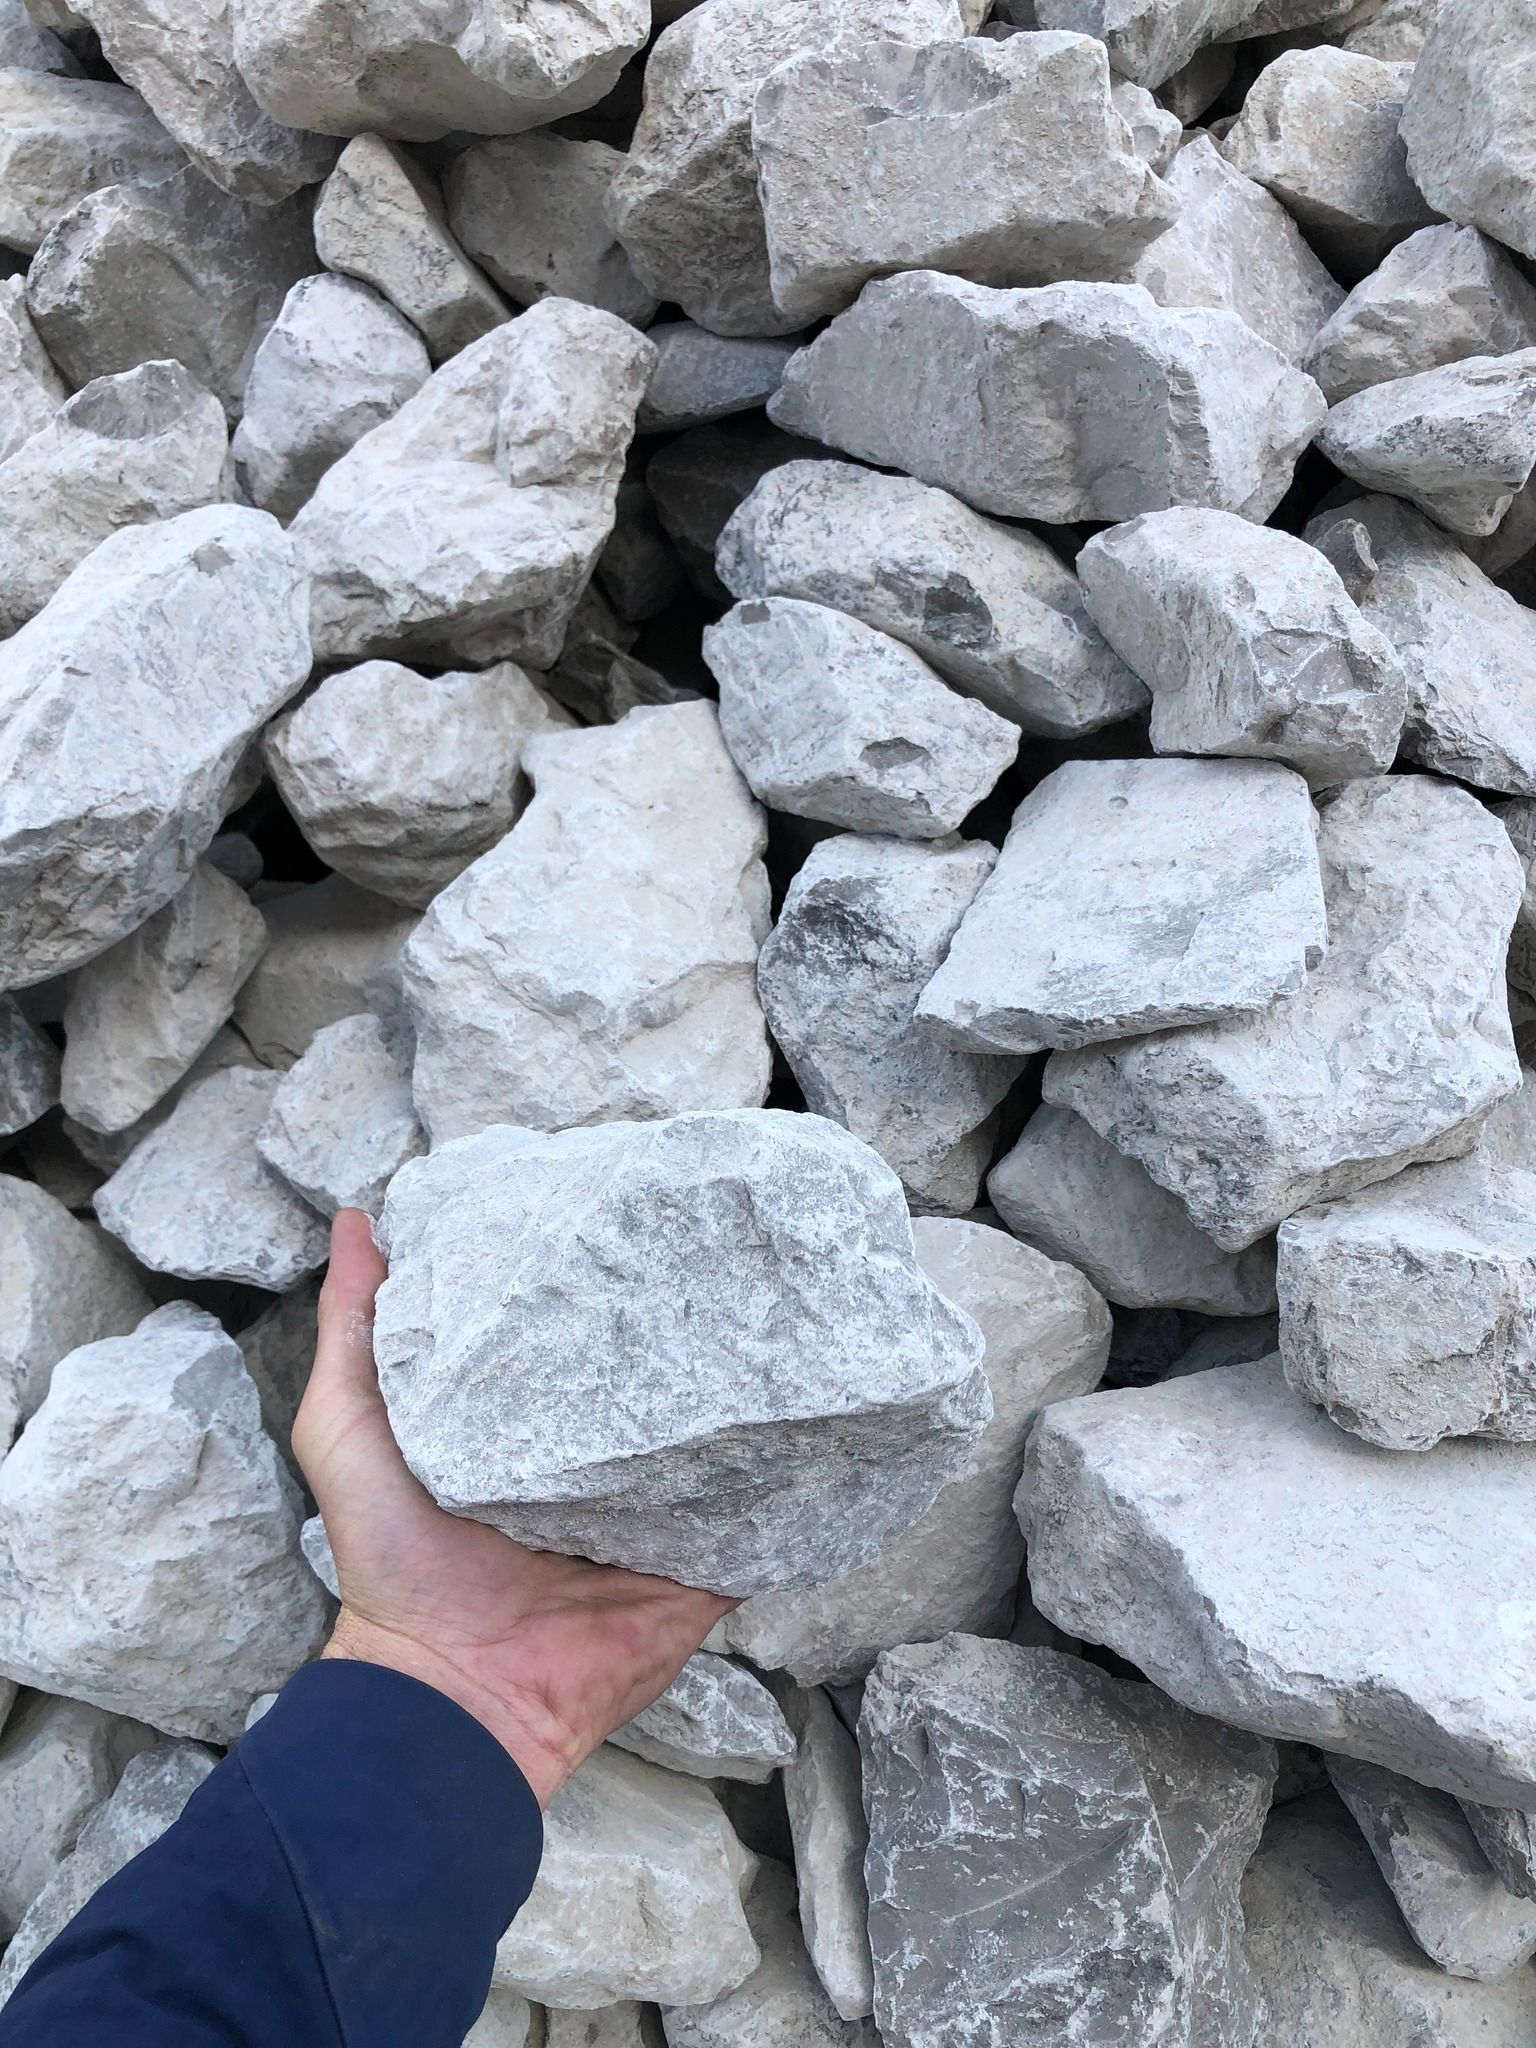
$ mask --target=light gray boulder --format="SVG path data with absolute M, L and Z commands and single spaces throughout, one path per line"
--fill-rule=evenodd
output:
M 865 1675 L 881 1652 L 903 1643 L 934 1640 L 954 1629 L 1002 1635 L 1011 1622 L 1023 1550 L 1010 1507 L 1023 1463 L 1025 1441 L 1038 1414 L 1048 1403 L 1092 1390 L 1105 1370 L 1111 1336 L 1108 1310 L 1083 1275 L 982 1224 L 947 1218 L 917 1218 L 911 1228 L 918 1263 L 933 1285 L 975 1320 L 986 1343 L 981 1365 L 992 1393 L 993 1419 L 923 1519 L 862 1566 L 811 1590 L 770 1592 L 748 1601 L 721 1626 L 723 1641 L 764 1668 L 787 1669 L 800 1684 L 849 1682 Z
M 939 1643 L 893 1650 L 880 1660 L 866 1690 L 858 1727 L 871 1836 L 867 1865 L 877 2021 L 889 2048 L 974 2048 L 975 2042 L 1028 2039 L 1047 2048 L 1128 2042 L 1253 2048 L 1262 2014 L 1243 1954 L 1238 1879 L 1260 1836 L 1276 1769 L 1273 1746 L 1185 1712 L 1150 1686 L 1125 1682 L 1058 1652 L 952 1634 Z
M 0 646 L 0 985 L 14 989 L 80 966 L 126 936 L 176 894 L 219 828 L 231 775 L 249 739 L 304 681 L 310 666 L 304 582 L 293 548 L 268 514 L 218 505 L 113 533 L 69 576 L 45 609 Z
M 285 804 L 322 860 L 361 886 L 396 901 L 422 908 L 515 825 L 531 793 L 521 765 L 525 748 L 540 734 L 569 728 L 573 722 L 517 665 L 505 661 L 485 670 L 424 676 L 393 662 L 374 661 L 330 675 L 294 709 L 273 722 L 262 739 L 265 760 Z
M 1401 126 L 1409 167 L 1431 204 L 1452 220 L 1472 225 L 1528 257 L 1536 257 L 1536 144 L 1531 135 L 1529 94 L 1531 18 L 1527 0 L 1439 0 L 1416 64 Z
M 979 1181 L 994 1151 L 1000 1104 L 1023 1068 L 1022 1060 L 935 1044 L 914 1022 L 914 1007 L 997 856 L 985 842 L 943 841 L 927 845 L 877 836 L 841 833 L 814 846 L 789 887 L 777 924 L 758 957 L 757 984 L 770 1032 L 799 1083 L 809 1110 L 839 1122 L 873 1148 L 897 1172 L 915 1206 L 962 1214 L 974 1206 Z
M 1462 1796 L 1507 1806 L 1531 1799 L 1536 1779 L 1536 1710 L 1530 1645 L 1509 1633 L 1508 1570 L 1531 1540 L 1528 1502 L 1535 1452 L 1525 1445 L 1449 1441 L 1413 1458 L 1361 1443 L 1286 1385 L 1278 1356 L 1055 1405 L 1042 1416 L 1030 1443 L 1023 1502 L 1034 1603 L 1069 1635 L 1110 1646 L 1183 1704 L 1238 1726 L 1359 1757 Z
M 1105 46 L 1091 37 L 1054 34 L 913 45 L 894 41 L 812 48 L 780 65 L 763 84 L 752 107 L 752 141 L 768 244 L 772 296 L 779 313 L 801 325 L 846 308 L 871 278 L 931 268 L 997 286 L 1043 285 L 1071 278 L 1121 276 L 1177 216 L 1178 206 L 1142 154 L 1112 98 Z
M 404 953 L 406 998 L 418 1040 L 413 1082 L 418 1111 L 435 1144 L 505 1121 L 540 1128 L 761 1104 L 769 1087 L 770 1057 L 755 984 L 758 952 L 770 926 L 764 820 L 720 739 L 714 706 L 700 703 L 632 710 L 618 725 L 534 739 L 523 755 L 536 795 L 513 829 L 435 898 Z
M 190 167 L 151 183 L 117 183 L 94 192 L 62 217 L 34 258 L 27 280 L 28 309 L 46 348 L 68 381 L 77 387 L 149 360 L 174 358 L 220 399 L 232 424 L 237 420 L 253 357 L 294 283 L 317 270 L 309 205 L 304 194 L 272 206 L 235 199 Z
M 1237 1253 L 1225 1252 L 1193 1224 L 1179 1199 L 1157 1185 L 1135 1161 L 1119 1153 L 1072 1111 L 1044 1104 L 1031 1117 L 1014 1147 L 990 1172 L 987 1196 L 1012 1233 L 1047 1256 L 1076 1266 L 1109 1301 L 1124 1308 L 1178 1308 L 1212 1316 L 1264 1316 L 1276 1307 L 1274 1246 L 1264 1242 Z
M 1035 534 L 984 518 L 949 493 L 908 478 L 834 461 L 793 461 L 768 472 L 737 508 L 720 533 L 715 563 L 724 586 L 741 601 L 779 596 L 828 605 L 906 643 L 953 687 L 1031 732 L 1069 738 L 1128 717 L 1147 705 L 1147 689 L 1107 646 L 1088 617 L 1074 572 Z
M 371 1011 L 320 1029 L 294 1066 L 282 1075 L 255 1141 L 262 1158 L 325 1217 L 346 1206 L 378 1214 L 388 1182 L 400 1167 L 426 1150 L 426 1140 L 415 1114 L 411 1090 L 409 1052 Z
M 601 2009 L 629 2000 L 700 2001 L 714 1999 L 749 1977 L 761 1957 L 742 1906 L 759 1864 L 738 1838 L 709 1788 L 604 1744 L 561 1787 L 544 1816 L 543 1856 L 535 1886 L 498 1947 L 493 1982 L 554 2006 Z
M 1520 1084 L 1501 973 L 1524 878 L 1504 829 L 1471 795 L 1419 775 L 1350 782 L 1322 813 L 1319 845 L 1329 932 L 1328 956 L 1302 989 L 1253 1017 L 1052 1055 L 1043 1082 L 1045 1100 L 1074 1109 L 1185 1203 L 1194 1222 L 1230 1252 L 1250 1245 L 1298 1209 L 1385 1180 L 1406 1166 L 1459 1156 L 1472 1148 L 1487 1111 Z
M 1160 307 L 1139 285 L 1068 283 L 1007 292 L 925 271 L 867 285 L 858 301 L 791 361 L 769 414 L 784 428 L 813 436 L 864 461 L 901 469 L 951 490 L 983 511 L 1053 522 L 1122 519 L 1179 502 L 1220 507 L 1265 520 L 1288 488 L 1296 459 L 1324 419 L 1318 388 L 1229 311 Z
M 419 922 L 415 912 L 360 888 L 342 876 L 334 875 L 271 900 L 262 906 L 268 945 L 235 1002 L 234 1022 L 261 1064 L 288 1069 L 302 1056 L 320 1029 L 368 1009 L 393 1022 L 402 1012 L 401 951 Z
M 59 1101 L 61 1061 L 54 1043 L 34 1026 L 14 997 L 0 997 L 0 1135 L 9 1136 L 32 1125 Z
M 1018 808 L 996 865 L 966 911 L 942 964 L 916 1001 L 915 1023 L 942 1042 L 978 1051 L 1028 1053 L 1050 1046 L 1082 1046 L 1265 1010 L 1278 997 L 1297 994 L 1324 957 L 1329 937 L 1318 860 L 1316 819 L 1303 778 L 1274 763 L 1170 759 L 1067 762 L 1042 780 Z
M 208 1314 L 174 1303 L 149 1315 L 133 1334 L 88 1345 L 59 1362 L 46 1400 L 0 1468 L 0 1577 L 8 1595 L 0 1611 L 0 1668 L 24 1682 L 146 1721 L 164 1732 L 226 1743 L 237 1739 L 253 1698 L 276 1689 L 319 1648 L 325 1632 L 324 1598 L 298 1551 L 299 1497 L 261 1423 L 259 1402 L 237 1347 Z
M 910 647 L 843 613 L 799 599 L 774 597 L 741 602 L 703 634 L 703 655 L 720 688 L 720 733 L 756 797 L 772 809 L 860 831 L 931 840 L 955 832 L 1018 754 L 1019 729 L 977 700 L 957 694 Z
M 267 945 L 266 926 L 244 891 L 202 860 L 176 896 L 125 939 L 79 969 L 71 979 L 66 998 L 62 1098 L 67 1115 L 92 1129 L 109 1134 L 126 1130 L 146 1114 L 181 1080 L 232 1014 L 237 995 Z
M 443 362 L 511 317 L 507 304 L 465 252 L 448 227 L 442 199 L 425 171 L 401 150 L 378 135 L 364 133 L 347 145 L 321 192 L 315 214 L 315 248 L 327 269 L 371 285 L 420 331 L 435 362 Z
M 251 502 L 283 519 L 291 519 L 312 493 L 323 474 L 365 434 L 391 416 L 427 381 L 431 367 L 426 347 L 416 328 L 381 295 L 352 278 L 323 274 L 303 279 L 289 291 L 278 317 L 255 352 L 245 392 L 243 415 L 231 445 L 240 479 Z
M 4 460 L 47 424 L 67 394 L 65 385 L 45 351 L 27 310 L 24 278 L 0 278 L 0 461 Z
M 609 1737 L 616 1746 L 689 1777 L 765 1784 L 796 1755 L 796 1738 L 771 1692 L 747 1669 L 724 1657 L 701 1651 L 695 1654 L 656 1702 Z
M 1152 689 L 1151 740 L 1158 752 L 1256 756 L 1285 761 L 1320 786 L 1386 770 L 1396 757 L 1409 689 L 1389 639 L 1362 614 L 1338 570 L 1323 553 L 1290 535 L 1217 510 L 1178 507 L 1138 518 L 1095 535 L 1080 552 L 1077 567 L 1086 605 L 1110 645 Z
M 1317 332 L 1341 304 L 1344 293 L 1311 249 L 1286 209 L 1261 185 L 1228 163 L 1209 135 L 1197 132 L 1177 153 L 1164 177 L 1181 210 L 1170 228 L 1145 249 L 1126 275 L 1165 306 L 1203 306 L 1233 312 L 1282 355 L 1303 368 Z
M 659 302 L 639 281 L 604 212 L 614 178 L 624 161 L 623 153 L 597 140 L 573 140 L 545 130 L 475 144 L 455 157 L 445 177 L 444 192 L 448 222 L 460 244 L 516 305 L 527 306 L 551 294 L 595 306 L 644 327 L 654 316 Z
M 264 1161 L 255 1144 L 284 1076 L 268 1070 L 234 1067 L 200 1080 L 182 1094 L 168 1117 L 145 1137 L 95 1196 L 100 1222 L 151 1270 L 187 1278 L 235 1280 L 281 1293 L 326 1263 L 329 1234 L 321 1217 Z
M 54 227 L 83 198 L 101 187 L 130 179 L 154 180 L 178 169 L 186 160 L 180 147 L 158 122 L 138 94 L 114 82 L 13 67 L 0 72 L 0 245 L 31 255 Z
M 77 1701 L 33 1693 L 5 1720 L 0 1742 L 0 1938 L 10 1940 L 34 1900 L 42 1893 L 74 1846 L 84 1823 L 111 1794 L 128 1760 L 153 1744 L 156 1736 L 146 1726 Z
M 1461 1808 L 1481 1850 L 1509 1894 L 1525 1902 L 1536 1900 L 1536 1814 L 1518 1809 L 1492 1807 L 1463 1799 Z
M 812 1964 L 837 2012 L 845 2019 L 860 2019 L 873 2013 L 873 1976 L 868 1933 L 868 1896 L 863 1867 L 868 1844 L 858 1745 L 822 1688 L 781 1687 L 783 1709 L 797 1742 L 797 1752 L 783 1767 L 782 1784 L 793 1847 L 801 1929 Z
M 1074 30 L 1103 37 L 1116 72 L 1149 87 L 1158 87 L 1203 53 L 1210 44 L 1330 22 L 1351 12 L 1356 0 L 1035 0 L 1033 27 Z
M 785 366 L 799 345 L 798 338 L 736 338 L 719 336 L 689 320 L 675 320 L 649 329 L 649 337 L 659 352 L 637 418 L 637 430 L 643 434 L 684 429 L 764 406 L 779 388 Z
M 327 471 L 290 530 L 313 581 L 312 620 L 317 658 L 340 663 L 376 656 L 423 659 L 438 667 L 515 659 L 545 668 L 557 660 L 569 621 L 611 529 L 623 461 L 655 350 L 626 322 L 569 300 L 546 300 L 462 351 L 386 421 L 365 435 Z
M 144 1116 L 122 1131 L 104 1134 L 70 1118 L 61 1118 L 61 1132 L 98 1174 L 90 1195 L 91 1203 L 101 1182 L 120 1167 L 149 1133 L 166 1121 L 182 1096 L 203 1079 L 232 1067 L 259 1068 L 263 1064 L 234 1025 L 222 1026 L 182 1079 Z

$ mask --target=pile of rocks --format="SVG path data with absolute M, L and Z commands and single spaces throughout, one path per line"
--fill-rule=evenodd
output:
M 1501 0 L 575 0 L 534 9 L 412 0 L 0 0 L 0 1896 L 0 1996 L 89 1893 L 151 1839 L 329 1628 L 335 1573 L 288 1448 L 333 1211 L 369 1209 L 392 1263 L 376 1324 L 380 1378 L 404 1455 L 443 1504 L 521 1539 L 719 1588 L 743 1601 L 674 1684 L 556 1799 L 539 1887 L 507 1936 L 473 2048 L 1004 2048 L 1526 2048 L 1536 2036 L 1536 1123 L 1520 1053 L 1536 1004 L 1536 3 Z

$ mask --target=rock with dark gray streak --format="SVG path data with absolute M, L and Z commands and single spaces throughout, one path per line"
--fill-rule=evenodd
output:
M 618 1747 L 687 1776 L 764 1784 L 796 1755 L 795 1736 L 771 1693 L 746 1667 L 702 1650 L 691 1657 L 660 1698 L 608 1738 Z
M 5 68 L 0 73 L 0 245 L 30 256 L 69 209 L 101 187 L 125 180 L 153 180 L 175 171 L 186 162 L 182 151 L 138 95 L 123 84 L 25 68 Z
M 1162 85 L 1214 43 L 1326 23 L 1350 13 L 1356 0 L 1034 0 L 1034 19 L 1025 26 L 1075 30 L 1104 38 L 1115 70 L 1124 76 L 1151 87 Z
M 1463 1813 L 1487 1859 L 1508 1892 L 1523 1901 L 1536 1901 L 1536 1813 L 1518 1809 L 1486 1806 L 1473 1801 L 1462 1800 Z
M 1528 0 L 1439 0 L 1417 61 L 1401 121 L 1409 168 L 1431 204 L 1454 221 L 1471 224 L 1527 257 L 1536 257 L 1536 149 L 1530 122 L 1531 15 Z
M 636 423 L 641 433 L 684 429 L 764 406 L 779 388 L 786 363 L 799 345 L 797 338 L 736 338 L 717 335 L 689 320 L 668 321 L 648 331 L 658 353 Z
M 256 1142 L 262 1159 L 323 1215 L 330 1216 L 344 1206 L 378 1214 L 388 1182 L 405 1162 L 426 1150 L 426 1138 L 415 1115 L 411 1091 L 409 1051 L 375 1014 L 365 1013 L 323 1027 L 274 1091 Z
M 845 2019 L 862 2019 L 873 2012 L 873 1978 L 868 1935 L 868 1895 L 863 1872 L 869 1831 L 863 1810 L 859 1746 L 822 1688 L 785 1687 L 780 1690 L 786 1719 L 797 1740 L 797 1754 L 784 1765 L 782 1783 L 794 1854 L 801 1928 L 811 1962 L 836 2010 Z
M 59 1101 L 61 1057 L 52 1041 L 37 1029 L 12 996 L 0 997 L 0 1136 L 10 1136 L 34 1123 Z

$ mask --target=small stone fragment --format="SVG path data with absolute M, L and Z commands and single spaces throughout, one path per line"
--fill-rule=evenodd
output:
M 1148 87 L 1158 87 L 1203 53 L 1210 44 L 1327 23 L 1352 11 L 1356 0 L 1035 0 L 1035 22 L 1028 25 L 1051 29 L 1068 29 L 1103 37 L 1116 72 Z
M 771 1693 L 750 1671 L 728 1659 L 702 1651 L 691 1657 L 675 1680 L 655 1702 L 609 1738 L 618 1747 L 687 1776 L 764 1784 L 796 1755 L 795 1737 Z
M 65 385 L 45 352 L 27 309 L 24 278 L 0 278 L 0 462 L 4 460 L 48 423 L 67 395 Z
M 427 381 L 431 367 L 426 347 L 415 327 L 384 298 L 352 278 L 324 274 L 303 279 L 289 291 L 278 316 L 255 353 L 245 391 L 243 417 L 231 445 L 240 476 L 251 502 L 287 521 L 309 498 L 323 474 L 367 433 L 388 418 Z
M 1402 118 L 1402 137 L 1411 171 L 1431 205 L 1450 219 L 1475 226 L 1526 257 L 1536 257 L 1536 152 L 1530 124 L 1531 18 L 1529 0 L 1438 0 L 1412 79 Z
M 819 1688 L 785 1688 L 782 1695 L 786 1718 L 797 1739 L 797 1754 L 784 1765 L 782 1781 L 794 1851 L 801 1926 L 812 1964 L 836 2010 L 845 2019 L 860 2019 L 873 2013 L 873 1980 L 868 1931 L 868 1895 L 863 1871 L 869 1833 L 862 1802 L 860 1757 L 857 1742 L 838 1716 L 827 1693 Z
M 59 1101 L 60 1057 L 53 1043 L 34 1026 L 12 996 L 0 996 L 0 1136 L 8 1136 L 32 1125 Z
M 414 913 L 337 875 L 266 902 L 261 909 L 269 937 L 266 950 L 242 988 L 233 1018 L 258 1059 L 268 1067 L 291 1068 L 322 1028 L 369 1009 L 389 1020 L 398 1017 L 402 1003 L 400 954 L 418 921 Z
M 5 1722 L 0 1744 L 0 1939 L 9 1940 L 32 1904 L 55 1875 L 63 1859 L 73 1850 L 83 1824 L 112 1792 L 127 1762 L 156 1740 L 149 1728 L 77 1701 L 32 1694 Z
M 1229 311 L 1159 307 L 1140 286 L 1077 282 L 1003 292 L 930 271 L 868 284 L 857 303 L 792 360 L 769 413 L 776 422 L 875 464 L 902 468 L 988 512 L 1054 522 L 1122 519 L 1177 503 L 1215 506 L 1267 519 L 1289 486 L 1295 461 L 1324 418 L 1324 402 L 1316 386 Z
M 1110 96 L 1113 107 L 1130 131 L 1132 148 L 1160 178 L 1164 177 L 1184 142 L 1184 122 L 1145 88 L 1129 81 L 1113 79 Z
M 256 1140 L 260 1156 L 324 1216 L 346 1206 L 378 1214 L 387 1184 L 399 1167 L 426 1150 L 426 1139 L 415 1116 L 410 1085 L 410 1060 L 377 1016 L 366 1012 L 319 1030 L 297 1063 L 282 1076 Z
M 177 170 L 186 162 L 180 146 L 165 131 L 139 96 L 123 84 L 30 69 L 0 69 L 0 245 L 31 255 L 61 218 L 97 188 L 127 180 L 153 181 Z
M 720 687 L 720 728 L 727 746 L 756 796 L 770 808 L 861 831 L 933 840 L 955 831 L 1013 761 L 1019 746 L 1019 729 L 974 699 L 957 695 L 911 648 L 842 613 L 798 599 L 775 597 L 741 603 L 703 634 L 703 653 Z
M 691 321 L 679 319 L 651 328 L 648 336 L 659 352 L 637 418 L 637 431 L 647 433 L 684 429 L 764 406 L 779 388 L 785 366 L 799 345 L 798 339 L 740 339 L 718 336 Z
M 371 285 L 422 333 L 434 362 L 445 361 L 510 318 L 510 309 L 460 246 L 448 228 L 441 199 L 425 172 L 400 149 L 375 134 L 364 134 L 349 142 L 322 190 L 315 212 L 315 245 L 325 268 Z
M 1497 1808 L 1462 1800 L 1462 1810 L 1488 1862 L 1509 1894 L 1526 1902 L 1536 1900 L 1536 1814 L 1511 1808 Z

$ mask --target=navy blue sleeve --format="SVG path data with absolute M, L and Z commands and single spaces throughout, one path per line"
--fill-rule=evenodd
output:
M 436 1690 L 381 1667 L 333 1660 L 300 1671 L 267 1714 L 195 1792 L 168 1833 L 110 1880 L 38 1959 L 0 2013 L 0 2048 L 398 2048 L 459 2048 L 487 1997 L 495 1945 L 533 1885 L 542 1846 L 542 1818 L 526 1782 L 488 1730 Z

